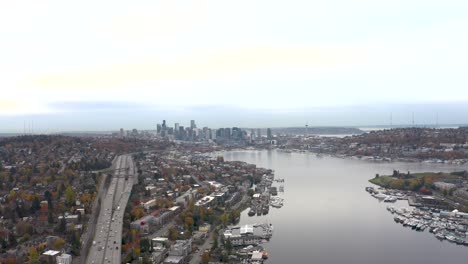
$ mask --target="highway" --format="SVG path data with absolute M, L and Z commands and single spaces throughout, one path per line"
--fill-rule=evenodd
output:
M 127 155 L 122 155 L 117 158 L 115 162 L 116 167 L 108 188 L 102 200 L 92 245 L 88 253 L 86 263 L 90 264 L 105 263 L 121 263 L 121 242 L 123 219 L 124 213 L 133 185 L 135 178 L 135 168 L 131 156 Z

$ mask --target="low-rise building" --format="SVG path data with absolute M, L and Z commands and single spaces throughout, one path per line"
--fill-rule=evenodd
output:
M 206 196 L 204 197 L 195 203 L 195 206 L 205 207 L 209 207 L 213 205 L 214 204 L 215 198 L 214 196 Z
M 180 264 L 184 263 L 184 261 L 185 257 L 181 256 L 169 256 L 165 259 L 164 260 L 163 264 Z
M 232 245 L 236 246 L 249 245 L 255 245 L 260 244 L 262 240 L 271 238 L 273 230 L 272 226 L 267 224 L 255 224 L 253 225 L 246 225 L 229 228 L 224 231 L 223 235 L 225 240 L 229 239 Z
M 47 263 L 51 263 L 49 264 L 56 263 L 56 258 L 59 256 L 60 252 L 55 250 L 46 250 L 42 255 L 42 259 Z
M 198 231 L 207 233 L 211 231 L 211 225 L 207 223 L 204 224 L 199 226 Z
M 187 239 L 189 240 L 177 240 L 175 244 L 171 246 L 169 253 L 170 256 L 181 256 L 185 257 L 189 255 L 191 253 L 192 249 L 192 239 Z
M 153 207 L 157 205 L 157 201 L 156 199 L 152 199 L 148 201 L 143 203 L 143 208 L 144 206 L 145 210 L 149 210 L 152 206 Z
M 68 254 L 62 253 L 61 255 L 56 257 L 57 264 L 71 264 L 72 262 L 72 256 Z
M 448 191 L 452 189 L 455 189 L 456 187 L 456 185 L 452 183 L 442 182 L 434 182 L 434 186 L 441 190 L 445 190 Z

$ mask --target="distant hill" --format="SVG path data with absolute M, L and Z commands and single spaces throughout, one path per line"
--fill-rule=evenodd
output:
M 357 135 L 365 133 L 365 132 L 357 128 L 345 127 L 309 127 L 307 130 L 308 135 Z M 272 134 L 279 134 L 277 133 L 283 134 L 302 135 L 306 134 L 306 129 L 305 127 L 288 127 L 284 128 L 272 128 Z

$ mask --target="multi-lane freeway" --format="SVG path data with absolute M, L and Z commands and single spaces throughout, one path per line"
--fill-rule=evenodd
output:
M 105 263 L 121 263 L 121 242 L 123 218 L 125 209 L 129 198 L 134 181 L 135 173 L 135 168 L 131 156 L 127 155 L 122 155 L 117 158 L 115 162 L 115 171 L 108 188 L 102 198 L 101 207 L 95 229 L 92 245 L 87 256 L 86 263 L 90 264 Z

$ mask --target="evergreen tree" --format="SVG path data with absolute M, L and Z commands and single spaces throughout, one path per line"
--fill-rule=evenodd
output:
M 33 212 L 35 212 L 41 208 L 40 202 L 37 196 L 35 196 L 33 200 L 31 208 L 32 208 Z
M 49 206 L 47 213 L 47 220 L 49 224 L 53 224 L 54 222 L 53 213 L 51 208 Z
M 61 220 L 60 218 L 59 224 L 57 230 L 60 233 L 64 233 L 66 230 L 66 222 L 65 217 L 63 214 Z

